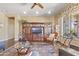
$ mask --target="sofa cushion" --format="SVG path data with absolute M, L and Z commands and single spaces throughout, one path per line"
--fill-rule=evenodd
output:
M 4 41 L 0 41 L 0 49 L 6 50 L 5 49 L 5 42 Z

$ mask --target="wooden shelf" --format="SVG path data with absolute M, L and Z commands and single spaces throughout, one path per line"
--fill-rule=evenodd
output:
M 44 37 L 43 36 L 47 33 L 46 29 L 48 29 L 50 27 L 51 29 L 51 33 L 52 31 L 52 23 L 46 23 L 34 22 L 27 22 L 22 24 L 23 28 L 22 26 L 23 34 L 24 32 L 26 37 L 25 38 L 29 39 L 27 40 L 36 41 L 45 41 L 43 39 Z M 32 33 L 32 28 L 35 27 L 43 28 L 43 35 L 37 35 L 36 33 L 36 35 Z M 48 26 L 47 27 L 47 25 L 48 25 Z M 50 26 L 49 26 L 49 25 L 50 25 Z

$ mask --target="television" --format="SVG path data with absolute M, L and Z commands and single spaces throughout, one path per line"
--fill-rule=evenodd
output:
M 44 28 L 38 27 L 32 27 L 32 33 L 35 34 L 42 34 L 42 29 Z

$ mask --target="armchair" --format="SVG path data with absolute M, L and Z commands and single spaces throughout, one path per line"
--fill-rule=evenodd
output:
M 58 39 L 57 36 L 58 38 L 58 34 L 59 33 L 55 32 L 49 35 L 49 36 L 45 38 L 45 41 L 48 42 L 52 43 Z
M 30 55 L 32 51 L 31 52 L 29 42 L 25 41 L 27 42 L 22 43 L 24 42 L 17 42 L 14 47 L 17 51 L 18 56 L 27 55 L 27 54 Z

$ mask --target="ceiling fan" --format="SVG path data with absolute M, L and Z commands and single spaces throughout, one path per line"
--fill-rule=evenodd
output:
M 34 3 L 31 8 L 32 9 L 37 5 L 41 8 L 43 9 L 44 7 L 39 3 Z

